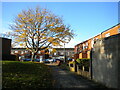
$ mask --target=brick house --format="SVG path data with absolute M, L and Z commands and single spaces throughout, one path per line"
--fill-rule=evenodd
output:
M 93 37 L 80 43 L 76 45 L 75 44 L 74 51 L 75 52 L 74 57 L 75 59 L 80 58 L 90 58 L 90 52 L 93 47 L 94 44 L 97 39 L 100 39 L 105 38 L 110 36 L 119 34 L 120 32 L 120 24 L 118 24 L 108 29 Z
M 63 57 L 64 58 L 65 56 L 66 59 L 70 58 L 74 58 L 74 48 L 53 48 L 56 49 L 56 52 L 51 55 L 53 57 Z
M 27 50 L 25 49 L 27 48 L 12 48 L 11 51 L 12 56 L 13 55 L 24 56 L 24 58 L 31 58 L 31 52 Z M 37 56 L 36 54 L 36 58 L 41 58 L 39 57 L 44 55 L 44 51 L 42 50 L 43 51 L 38 51 Z

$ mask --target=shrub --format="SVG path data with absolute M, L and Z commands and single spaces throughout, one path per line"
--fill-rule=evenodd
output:
M 88 67 L 90 66 L 90 59 L 86 58 L 81 58 L 83 59 L 76 59 L 77 64 L 81 66 Z

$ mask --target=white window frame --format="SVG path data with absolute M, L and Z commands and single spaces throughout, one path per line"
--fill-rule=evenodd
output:
M 104 35 L 106 36 L 104 37 L 109 37 L 110 35 L 110 33 L 108 33 Z
M 41 51 L 38 51 L 38 54 L 41 54 Z
M 64 52 L 61 52 L 61 55 L 64 55 Z
M 21 51 L 21 54 L 24 54 L 24 51 Z
M 55 55 L 57 55 L 56 51 L 54 54 Z
M 15 53 L 18 53 L 18 51 L 15 51 Z
M 11 51 L 11 54 L 14 54 L 14 51 Z
M 25 51 L 25 53 L 28 53 L 28 51 Z

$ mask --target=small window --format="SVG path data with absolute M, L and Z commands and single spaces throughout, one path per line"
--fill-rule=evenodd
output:
M 53 54 L 56 55 L 56 53 Z
M 67 54 L 69 57 L 70 53 L 70 52 L 68 52 Z
M 24 51 L 21 51 L 21 54 L 24 54 Z
M 14 51 L 12 51 L 11 54 L 14 54 Z
M 106 36 L 104 37 L 109 37 L 110 35 L 110 33 L 108 33 L 104 35 Z
M 64 55 L 64 52 L 61 52 L 61 55 Z
M 18 53 L 18 51 L 15 51 L 15 53 Z
M 120 33 L 120 27 L 118 30 L 118 33 Z
M 39 54 L 41 54 L 41 51 L 38 51 Z
M 86 46 L 88 46 L 88 42 L 86 42 Z
M 85 44 L 83 44 L 83 51 L 85 48 Z
M 25 51 L 25 53 L 28 53 L 28 51 Z

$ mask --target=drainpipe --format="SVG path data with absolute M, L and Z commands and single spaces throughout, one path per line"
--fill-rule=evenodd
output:
M 90 53 L 90 75 L 91 81 L 93 79 L 92 66 L 92 59 L 93 61 L 92 57 L 92 53 L 93 53 L 91 48 Z

